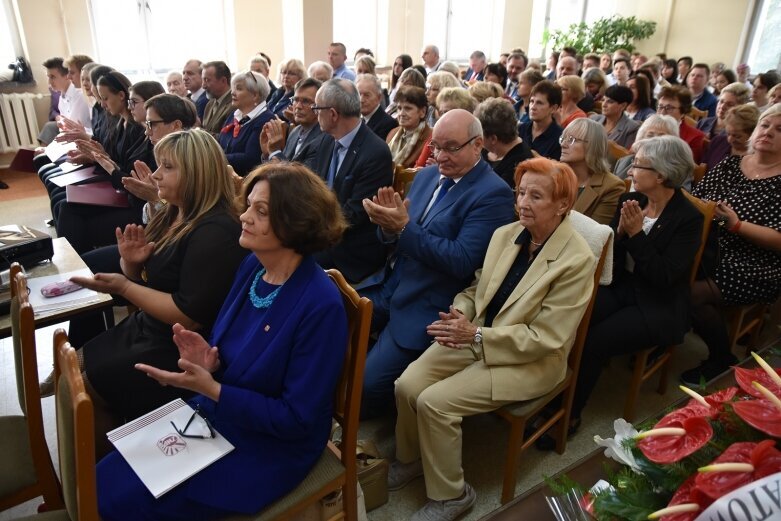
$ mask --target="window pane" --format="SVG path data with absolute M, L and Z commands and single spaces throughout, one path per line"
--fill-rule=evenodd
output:
M 5 2 L 0 0 L 0 67 L 4 68 L 7 64 L 11 63 L 15 60 L 16 56 L 12 34 L 16 33 L 12 26 L 13 22 L 7 17 Z
M 352 63 L 355 51 L 361 48 L 369 48 L 377 56 L 378 49 L 377 34 L 377 0 L 333 0 L 333 29 L 334 41 L 341 42 L 346 46 L 348 63 Z M 356 24 L 356 20 L 361 21 Z
M 499 35 L 501 31 L 501 26 L 495 31 L 495 10 L 498 3 L 494 0 L 484 0 L 479 4 L 479 8 L 475 8 L 475 3 L 471 0 L 450 0 L 451 7 L 447 56 L 449 60 L 466 61 L 474 50 L 480 50 L 485 53 L 490 61 L 492 57 L 496 59 L 501 51 L 496 52 L 494 39 L 494 35 Z
M 92 0 L 92 11 L 98 57 L 99 62 L 124 72 L 139 71 L 145 69 L 148 60 L 143 29 L 140 16 L 138 3 L 134 0 Z
M 763 0 L 761 9 L 762 9 L 756 32 L 752 42 L 748 62 L 753 74 L 763 72 L 781 67 L 781 0 Z
M 424 7 L 424 40 L 423 45 L 436 45 L 440 51 L 440 58 L 443 60 L 450 59 L 447 54 L 446 44 L 447 26 L 448 0 L 426 0 Z M 422 50 L 416 49 L 407 49 L 408 53 L 413 57 L 413 62 L 417 64 L 420 60 L 419 55 Z

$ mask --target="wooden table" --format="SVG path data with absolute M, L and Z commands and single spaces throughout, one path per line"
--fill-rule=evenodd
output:
M 75 271 L 88 268 L 85 263 L 65 238 L 57 238 L 52 240 L 54 253 L 51 261 L 36 265 L 26 271 L 28 278 L 48 276 Z M 35 328 L 43 327 L 65 321 L 72 317 L 90 311 L 110 308 L 113 302 L 111 295 L 99 293 L 98 300 L 85 304 L 77 304 L 70 308 L 47 312 L 35 316 Z M 2 315 L 0 319 L 0 338 L 5 338 L 11 335 L 11 322 L 10 315 Z M 110 312 L 111 320 L 113 326 L 113 316 Z
M 555 516 L 548 506 L 545 497 L 555 495 L 544 482 L 542 482 L 496 510 L 482 517 L 479 521 L 514 521 L 518 520 L 549 521 L 556 521 Z M 565 475 L 587 488 L 593 486 L 598 480 L 606 478 L 605 471 L 605 463 L 613 468 L 617 468 L 619 464 L 603 456 L 605 448 L 599 447 L 552 477 L 558 479 Z M 735 384 L 731 368 L 708 386 L 707 391 L 709 393 Z M 781 358 L 771 352 L 773 346 L 778 345 L 778 340 L 774 340 L 773 344 L 758 350 L 769 363 L 776 367 L 781 365 Z M 748 358 L 739 365 L 749 367 L 756 367 L 757 365 L 753 358 Z M 681 406 L 689 400 L 688 396 L 678 401 L 674 406 Z M 660 412 L 659 419 L 664 414 Z

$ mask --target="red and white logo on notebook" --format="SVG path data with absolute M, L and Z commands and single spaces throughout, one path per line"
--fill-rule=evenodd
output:
M 177 434 L 172 433 L 162 438 L 157 441 L 157 447 L 167 456 L 174 456 L 188 447 L 184 439 Z

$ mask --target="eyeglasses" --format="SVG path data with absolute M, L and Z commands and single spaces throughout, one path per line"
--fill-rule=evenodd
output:
M 304 107 L 313 107 L 315 104 L 315 102 L 309 99 L 296 97 L 295 96 L 291 98 L 292 105 L 297 103 L 303 106 Z
M 145 103 L 142 101 L 137 101 L 131 98 L 129 98 L 127 102 L 128 107 L 131 111 L 132 110 L 134 109 L 136 105 Z
M 589 143 L 588 141 L 583 139 L 574 137 L 570 135 L 566 136 L 562 134 L 559 138 L 559 145 L 573 146 L 577 142 Z
M 476 135 L 472 137 L 464 143 L 458 146 L 449 146 L 441 147 L 437 144 L 432 141 L 428 145 L 429 148 L 434 155 L 438 154 L 443 151 L 451 154 L 455 154 L 466 146 L 479 136 Z
M 634 162 L 630 164 L 630 169 L 638 169 L 642 170 L 655 171 L 655 168 L 644 166 L 639 165 L 635 162 Z
M 215 432 L 210 423 L 200 412 L 200 406 L 196 406 L 195 410 L 183 429 L 180 430 L 172 421 L 170 422 L 176 432 L 181 436 L 186 438 L 203 439 L 212 439 L 216 437 Z M 186 434 L 187 429 L 189 428 L 196 416 L 201 418 L 208 429 L 210 435 Z
M 163 120 L 145 120 L 145 125 L 148 130 L 152 131 L 154 127 L 154 125 L 158 124 L 167 123 Z
M 333 108 L 335 107 L 330 106 L 322 106 L 312 105 L 311 108 L 311 110 L 316 112 L 316 111 L 332 109 Z
M 663 112 L 675 111 L 680 110 L 680 106 L 668 105 L 658 105 L 656 110 Z

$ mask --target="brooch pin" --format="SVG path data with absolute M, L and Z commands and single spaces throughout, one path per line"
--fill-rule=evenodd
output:
M 267 332 L 270 330 L 270 325 L 267 324 L 264 328 L 264 331 Z

